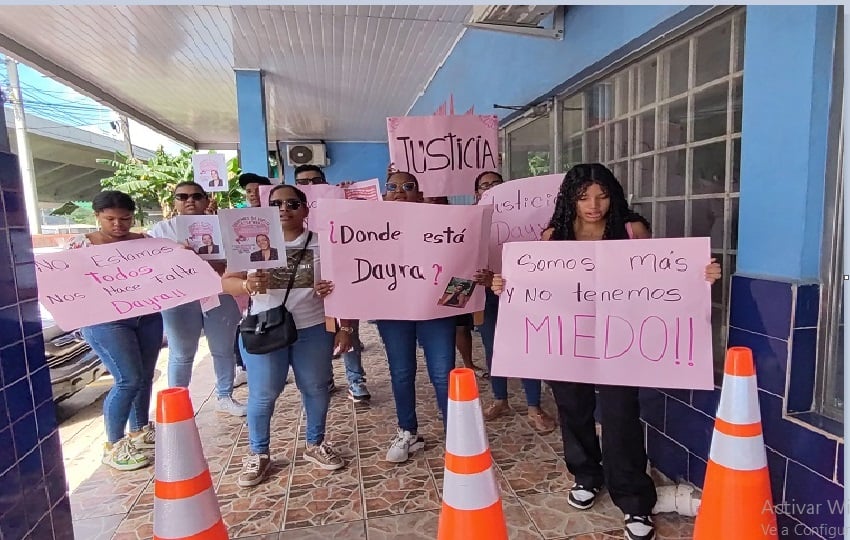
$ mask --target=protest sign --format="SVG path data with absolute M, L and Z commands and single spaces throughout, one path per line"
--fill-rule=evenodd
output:
M 285 244 L 277 207 L 259 207 L 254 208 L 222 209 L 218 214 L 228 271 L 241 271 L 279 267 L 284 264 L 280 254 L 285 254 Z
M 153 313 L 221 293 L 221 278 L 208 264 L 193 252 L 169 240 L 145 238 L 78 249 L 36 255 L 35 262 L 40 301 L 63 330 L 70 331 L 85 326 L 124 319 Z
M 226 163 L 224 154 L 218 153 L 210 153 L 206 154 L 193 154 L 193 163 L 194 181 L 203 187 L 206 192 L 225 192 L 229 189 Z
M 547 228 L 553 214 L 558 192 L 564 176 L 563 174 L 548 175 L 512 180 L 493 187 L 483 194 L 478 204 L 492 206 L 494 210 L 489 243 L 489 268 L 497 273 L 501 271 L 502 247 L 507 242 L 539 240 L 543 231 Z
M 343 189 L 336 185 L 326 184 L 314 184 L 310 185 L 295 186 L 306 194 L 308 205 L 311 211 L 317 209 L 319 199 L 345 199 L 345 193 Z
M 196 252 L 203 260 L 223 260 L 225 256 L 221 247 L 222 242 L 218 216 L 205 215 L 176 215 L 175 225 L 177 236 L 180 241 L 187 241 L 192 250 Z
M 399 170 L 409 172 L 417 177 L 424 196 L 429 197 L 464 195 L 474 195 L 474 178 L 483 171 L 499 171 L 498 117 L 493 116 L 463 115 L 459 116 L 429 116 L 389 117 L 387 121 L 390 159 Z
M 361 181 L 352 183 L 344 188 L 344 198 L 356 200 L 365 200 L 382 201 L 379 179 L 371 179 L 369 180 Z
M 319 236 L 322 259 L 322 278 L 335 282 L 334 292 L 325 299 L 326 314 L 331 317 L 361 319 L 424 320 L 481 311 L 484 304 L 484 290 L 474 282 L 474 274 L 486 264 L 491 208 L 472 206 L 447 206 L 400 202 L 324 200 L 318 210 L 312 225 Z
M 710 314 L 710 287 L 704 276 L 710 252 L 709 238 L 552 242 L 517 242 L 505 244 L 503 250 L 503 273 L 506 288 L 501 296 L 495 338 L 492 374 L 498 376 L 646 387 L 696 389 L 714 389 L 712 342 Z

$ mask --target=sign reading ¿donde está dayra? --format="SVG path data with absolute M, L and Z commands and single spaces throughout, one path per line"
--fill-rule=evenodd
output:
M 169 240 L 145 238 L 53 253 L 37 255 L 35 262 L 40 301 L 63 330 L 70 331 L 86 326 L 149 314 L 221 293 L 221 279 L 208 263 L 191 250 Z

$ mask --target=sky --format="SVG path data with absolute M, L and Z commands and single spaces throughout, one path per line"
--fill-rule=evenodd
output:
M 109 124 L 118 120 L 118 113 L 90 98 L 76 92 L 59 80 L 43 74 L 24 64 L 18 63 L 18 73 L 23 97 L 25 113 L 34 115 L 83 130 L 123 140 L 121 133 Z M 129 118 L 130 136 L 133 145 L 152 150 L 161 145 L 168 153 L 175 153 L 188 147 Z M 0 53 L 0 85 L 5 91 L 10 87 L 4 56 Z

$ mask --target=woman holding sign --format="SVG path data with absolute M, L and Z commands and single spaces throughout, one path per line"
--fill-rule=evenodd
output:
M 135 470 L 149 465 L 149 458 L 139 450 L 152 450 L 155 445 L 155 425 L 149 421 L 149 408 L 156 363 L 162 343 L 163 327 L 161 314 L 155 313 L 81 328 L 82 336 L 97 354 L 115 380 L 104 401 L 103 408 L 106 437 L 102 462 L 118 470 Z M 99 227 L 99 231 L 74 237 L 67 246 L 71 249 L 142 239 L 145 235 L 131 232 L 136 206 L 130 195 L 116 191 L 104 191 L 93 197 L 92 206 Z M 129 434 L 124 434 L 128 421 L 130 425 Z
M 199 301 L 191 302 L 163 311 L 162 316 L 169 347 L 168 382 L 170 387 L 188 387 L 192 377 L 192 369 L 202 332 L 206 338 L 213 362 L 213 367 L 216 377 L 216 411 L 238 416 L 246 416 L 246 406 L 232 397 L 234 387 L 236 356 L 233 347 L 233 332 L 242 317 L 234 297 L 228 294 L 218 294 L 219 306 L 204 312 Z M 182 216 L 204 216 L 211 199 L 201 185 L 191 181 L 183 181 L 175 187 L 173 197 L 177 216 L 157 223 L 149 232 L 151 237 L 167 239 L 180 243 L 187 242 L 179 222 Z M 220 261 L 209 261 L 210 265 L 221 275 L 224 271 L 224 264 Z M 203 248 L 212 244 L 212 236 L 205 234 L 210 240 Z
M 655 533 L 651 513 L 656 501 L 656 490 L 651 477 L 646 473 L 647 459 L 641 421 L 637 387 L 602 385 L 557 381 L 549 381 L 558 407 L 566 465 L 576 480 L 568 495 L 568 504 L 583 511 L 592 507 L 601 488 L 606 485 L 614 503 L 625 515 L 624 531 L 628 540 L 653 540 Z M 543 240 L 566 241 L 593 241 L 613 239 L 645 239 L 651 236 L 647 221 L 630 210 L 621 185 L 609 169 L 599 163 L 575 165 L 565 176 L 557 197 L 555 209 L 548 228 L 542 235 Z M 721 277 L 721 267 L 712 259 L 705 269 L 706 280 L 712 283 Z M 602 429 L 601 450 L 595 427 L 596 391 L 598 395 Z M 499 295 L 504 288 L 504 280 L 497 276 L 493 279 L 493 290 Z
M 258 322 L 272 313 L 279 313 L 282 305 L 293 320 L 297 335 L 291 344 L 264 354 L 250 352 L 246 346 L 244 324 L 240 338 L 240 350 L 247 369 L 249 389 L 247 417 L 250 453 L 244 460 L 237 485 L 244 487 L 257 485 L 266 477 L 271 463 L 269 451 L 271 419 L 276 400 L 285 388 L 288 371 L 292 368 L 297 386 L 300 390 L 307 421 L 305 459 L 326 470 L 335 470 L 344 466 L 343 460 L 325 440 L 325 427 L 330 398 L 328 383 L 332 376 L 332 355 L 335 347 L 342 351 L 350 350 L 352 329 L 350 321 L 342 320 L 339 331 L 334 335 L 326 331 L 323 299 L 332 289 L 332 283 L 315 280 L 320 273 L 320 257 L 318 237 L 303 226 L 308 214 L 307 197 L 302 191 L 290 185 L 278 185 L 269 194 L 269 205 L 278 208 L 286 249 L 285 266 L 269 270 L 225 273 L 222 282 L 225 293 L 252 295 L 248 316 L 257 316 Z M 254 333 L 252 341 L 262 337 L 262 333 Z
M 455 364 L 455 317 L 418 321 L 381 320 L 376 323 L 385 347 L 389 366 L 398 422 L 397 434 L 386 453 L 386 461 L 397 463 L 408 461 L 409 455 L 424 448 L 424 438 L 417 434 L 418 424 L 416 413 L 415 385 L 417 340 L 424 350 L 425 360 L 429 375 L 445 425 L 447 411 L 449 375 Z M 385 201 L 420 203 L 424 202 L 416 177 L 406 172 L 390 172 L 386 182 Z
M 533 379 L 521 379 L 526 398 L 529 422 L 535 430 L 542 434 L 548 434 L 555 430 L 555 422 L 541 407 L 541 401 L 542 381 Z M 492 369 L 493 350 L 499 301 L 497 296 L 487 288 L 484 313 L 484 321 L 479 330 L 485 352 L 485 360 L 488 371 Z M 490 382 L 494 400 L 483 412 L 484 420 L 491 421 L 511 412 L 508 401 L 508 385 L 507 378 L 490 375 Z M 492 187 L 503 183 L 503 178 L 498 172 L 482 172 L 475 180 L 476 201 L 480 200 L 483 194 Z M 475 277 L 484 287 L 488 287 L 492 284 L 493 273 L 487 269 L 482 269 Z

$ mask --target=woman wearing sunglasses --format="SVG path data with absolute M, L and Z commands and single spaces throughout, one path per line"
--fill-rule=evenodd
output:
M 192 369 L 202 331 L 206 338 L 213 361 L 213 367 L 216 377 L 216 410 L 236 416 L 246 416 L 246 406 L 232 397 L 234 383 L 236 360 L 232 339 L 233 333 L 241 318 L 240 311 L 234 298 L 229 294 L 219 294 L 219 306 L 204 313 L 198 300 L 163 311 L 162 316 L 169 349 L 168 380 L 169 387 L 188 387 L 192 377 Z M 190 181 L 178 183 L 174 191 L 174 205 L 177 214 L 186 216 L 205 215 L 210 199 L 200 184 Z M 168 239 L 180 243 L 186 242 L 186 238 L 179 238 L 175 217 L 156 224 L 149 232 L 151 237 Z M 224 262 L 209 261 L 210 265 L 221 275 L 224 271 Z
M 330 398 L 328 383 L 332 376 L 332 356 L 335 346 L 344 352 L 351 349 L 351 321 L 341 320 L 339 330 L 335 335 L 326 331 L 323 298 L 333 290 L 333 283 L 316 279 L 320 272 L 320 257 L 318 237 L 303 226 L 308 214 L 306 195 L 293 185 L 275 186 L 269 196 L 269 205 L 278 209 L 286 247 L 286 262 L 279 268 L 250 272 L 227 272 L 222 279 L 223 291 L 233 294 L 251 294 L 250 314 L 257 314 L 284 304 L 293 317 L 298 333 L 297 341 L 287 347 L 265 354 L 248 353 L 240 339 L 241 356 L 246 364 L 250 391 L 247 414 L 250 454 L 244 458 L 238 485 L 244 487 L 257 485 L 267 476 L 270 465 L 270 440 L 271 420 L 276 400 L 283 391 L 290 366 L 300 391 L 307 421 L 305 459 L 325 470 L 335 470 L 344 466 L 343 460 L 325 440 L 325 427 Z M 291 280 L 293 284 L 287 296 L 287 287 Z
M 417 340 L 423 349 L 429 377 L 434 389 L 445 427 L 447 409 L 449 372 L 455 367 L 455 316 L 421 321 L 385 320 L 375 321 L 385 346 L 389 367 L 398 423 L 397 432 L 386 454 L 386 461 L 397 463 L 406 462 L 411 454 L 425 447 L 424 438 L 418 434 L 418 423 L 416 411 L 415 379 L 417 368 Z M 385 201 L 417 203 L 424 202 L 416 177 L 409 173 L 394 171 L 389 173 L 386 183 Z

